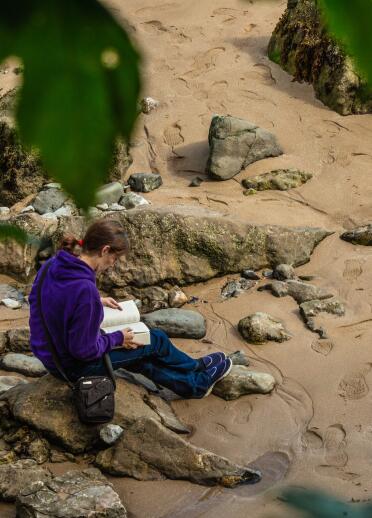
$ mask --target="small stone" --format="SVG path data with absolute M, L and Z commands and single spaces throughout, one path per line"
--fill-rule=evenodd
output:
M 29 484 L 33 482 L 47 481 L 51 479 L 51 475 L 49 471 L 43 468 L 39 467 L 35 461 L 31 459 L 23 459 L 13 463 L 0 465 L 0 499 L 4 501 L 14 501 L 20 491 L 25 485 L 25 483 Z M 30 514 L 22 516 L 28 516 L 31 518 L 33 515 Z
M 151 97 L 145 97 L 141 100 L 140 104 L 142 113 L 147 114 L 159 107 L 160 103 L 160 102 Z
M 101 439 L 104 443 L 108 445 L 112 445 L 120 438 L 124 431 L 122 427 L 118 425 L 112 424 L 108 424 L 101 428 L 99 434 Z
M 263 277 L 268 278 L 272 278 L 273 274 L 273 271 L 271 270 L 264 270 L 262 273 Z
M 0 376 L 0 395 L 17 385 L 23 383 L 29 383 L 25 380 L 16 376 Z
M 97 206 L 101 204 L 107 204 L 109 205 L 114 203 L 118 203 L 124 193 L 123 187 L 120 182 L 112 182 L 102 186 L 98 189 L 96 194 Z
M 36 196 L 32 203 L 35 209 L 35 211 L 44 216 L 47 213 L 52 213 L 61 207 L 67 199 L 67 194 L 59 189 L 48 188 L 48 189 L 40 191 Z
M 128 182 L 132 190 L 138 192 L 149 192 L 160 187 L 163 183 L 162 178 L 160 174 L 148 173 L 136 173 L 129 176 Z
M 241 276 L 246 279 L 253 280 L 259 280 L 260 278 L 258 274 L 257 275 L 255 271 L 248 269 L 242 271 Z
M 173 287 L 168 293 L 168 302 L 170 307 L 173 308 L 178 308 L 182 306 L 188 302 L 188 298 L 186 294 L 178 287 Z
M 295 270 L 292 265 L 285 264 L 281 264 L 277 266 L 276 267 L 273 273 L 273 278 L 277 279 L 278 280 L 282 280 L 297 279 L 297 276 Z
M 204 180 L 204 179 L 198 176 L 194 177 L 196 178 L 193 178 L 189 185 L 191 187 L 199 187 Z
M 56 182 L 52 182 L 47 184 L 42 188 L 47 189 L 54 189 L 61 190 L 62 188 L 61 184 Z
M 4 207 L 0 207 L 0 215 L 5 215 L 9 214 L 10 210 L 10 208 L 5 206 Z
M 125 207 L 122 205 L 118 203 L 114 203 L 110 205 L 109 204 L 108 210 L 111 211 L 121 211 L 125 210 Z
M 251 189 L 244 190 L 243 193 L 244 196 L 251 196 L 256 194 L 257 192 L 256 190 L 251 188 Z
M 239 365 L 233 365 L 229 375 L 216 384 L 213 389 L 213 394 L 222 398 L 228 401 L 237 399 L 242 396 L 249 394 L 266 394 L 271 392 L 274 388 L 276 383 L 274 377 L 270 374 L 250 371 L 247 367 Z
M 102 211 L 107 211 L 109 209 L 109 205 L 106 203 L 100 203 L 102 204 L 98 204 L 97 203 L 96 208 Z
M 236 281 L 231 281 L 224 285 L 221 291 L 221 296 L 224 298 L 229 298 L 238 296 L 241 293 L 255 286 L 256 283 L 254 281 L 242 278 Z
M 2 368 L 9 371 L 18 372 L 27 376 L 34 377 L 38 377 L 42 376 L 47 373 L 46 369 L 40 361 L 35 357 L 22 354 L 18 353 L 8 353 L 1 359 L 0 364 Z
M 67 217 L 72 215 L 72 211 L 70 206 L 62 206 L 53 213 L 58 217 Z
M 30 352 L 30 331 L 29 326 L 22 326 L 24 327 L 19 327 L 8 330 L 8 343 L 7 347 L 9 351 L 14 352 Z
M 228 355 L 228 356 L 232 361 L 233 365 L 236 365 L 249 366 L 250 363 L 248 358 L 245 352 L 239 350 L 235 352 Z
M 273 341 L 282 342 L 290 339 L 291 335 L 285 330 L 283 323 L 279 320 L 266 313 L 261 312 L 257 312 L 240 320 L 238 326 L 239 331 L 243 337 L 249 342 L 257 344 L 263 343 L 267 341 Z
M 142 321 L 149 327 L 162 329 L 170 338 L 190 338 L 199 339 L 204 337 L 206 333 L 206 325 L 204 317 L 199 313 L 195 311 L 172 308 L 170 309 L 163 309 L 142 315 Z
M 2 304 L 8 308 L 11 309 L 19 309 L 22 307 L 22 303 L 19 301 L 13 299 L 7 298 L 5 298 L 1 300 L 1 304 Z
M 120 200 L 120 204 L 128 210 L 137 207 L 137 206 L 148 205 L 151 203 L 142 196 L 136 193 L 132 192 L 129 192 L 124 194 Z
M 45 219 L 49 220 L 53 220 L 57 221 L 58 219 L 58 218 L 54 212 L 49 212 L 41 215 L 42 218 Z
M 340 237 L 341 239 L 351 243 L 366 246 L 372 246 L 372 224 L 368 224 L 368 225 L 357 227 L 349 231 L 344 232 Z
M 31 205 L 29 205 L 25 207 L 19 212 L 22 214 L 27 213 L 31 213 L 35 212 L 35 208 Z
M 244 179 L 242 182 L 242 186 L 250 190 L 260 191 L 267 190 L 279 190 L 283 191 L 298 187 L 310 180 L 312 178 L 312 174 L 294 169 L 278 169 L 264 174 L 249 178 Z

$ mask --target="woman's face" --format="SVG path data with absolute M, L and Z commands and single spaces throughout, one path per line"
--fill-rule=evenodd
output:
M 107 270 L 113 267 L 120 257 L 121 258 L 124 254 L 118 254 L 112 251 L 109 245 L 102 248 L 101 253 L 97 260 L 97 265 L 96 272 L 99 273 Z

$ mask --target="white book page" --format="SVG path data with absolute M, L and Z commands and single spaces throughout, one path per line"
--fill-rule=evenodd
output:
M 133 300 L 120 302 L 119 304 L 122 309 L 122 311 L 112 308 L 104 307 L 104 319 L 101 326 L 106 332 L 106 328 L 120 325 L 122 329 L 124 325 L 126 325 L 141 321 L 140 320 L 140 314 L 138 309 Z
M 126 324 L 122 324 L 109 327 L 102 327 L 106 333 L 109 333 L 125 329 L 126 328 L 130 328 L 134 333 L 134 341 L 141 344 L 146 345 L 150 344 L 150 331 L 148 327 L 142 322 L 135 322 L 137 323 Z

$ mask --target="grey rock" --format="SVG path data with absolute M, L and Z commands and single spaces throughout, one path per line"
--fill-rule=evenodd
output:
M 247 367 L 238 365 L 233 365 L 229 375 L 215 385 L 212 393 L 226 400 L 233 400 L 248 394 L 266 394 L 271 392 L 274 388 L 276 383 L 274 377 L 270 374 L 250 371 Z
M 33 206 L 36 212 L 42 215 L 48 213 L 52 213 L 61 207 L 67 199 L 68 195 L 59 189 L 47 189 L 39 192 L 36 196 L 32 203 Z
M 142 321 L 149 327 L 162 329 L 169 337 L 178 338 L 190 338 L 199 339 L 204 337 L 206 333 L 206 325 L 204 317 L 199 313 L 195 311 L 172 308 L 167 309 L 163 309 L 142 315 Z
M 112 203 L 108 208 L 109 211 L 121 211 L 125 210 L 125 207 L 122 205 L 118 203 Z
M 353 244 L 361 245 L 366 246 L 372 246 L 372 223 L 367 225 L 358 227 L 351 230 L 343 233 L 340 237 L 344 240 Z
M 107 204 L 109 205 L 113 203 L 118 203 L 120 199 L 124 193 L 123 185 L 119 182 L 111 182 L 100 187 L 97 191 L 96 195 L 96 199 L 97 205 L 103 204 Z
M 7 333 L 8 339 L 8 343 L 7 347 L 9 351 L 18 353 L 19 352 L 30 352 L 30 330 L 28 326 L 16 328 L 10 329 Z
M 35 461 L 31 459 L 23 459 L 10 464 L 0 464 L 0 500 L 13 502 L 26 483 L 41 482 L 51 480 L 51 475 L 48 469 L 39 467 Z
M 212 118 L 209 134 L 209 140 L 210 152 L 207 165 L 207 173 L 213 178 L 221 180 L 226 180 L 233 177 L 250 164 L 258 160 L 269 157 L 274 157 L 282 154 L 283 152 L 276 140 L 274 135 L 252 123 L 239 118 L 228 116 L 216 116 Z
M 56 476 L 49 480 L 40 481 L 25 485 L 18 494 L 16 502 L 17 517 L 22 518 L 60 517 L 67 518 L 126 518 L 127 514 L 125 508 L 121 502 L 119 497 L 107 480 L 101 474 L 97 469 L 92 468 L 81 471 L 70 471 L 60 476 Z
M 343 316 L 345 313 L 345 308 L 343 303 L 336 298 L 325 300 L 313 300 L 305 302 L 300 305 L 300 312 L 304 319 L 308 319 L 314 317 L 320 313 L 324 312 L 332 314 L 339 316 Z
M 96 205 L 96 208 L 100 210 L 101 211 L 107 211 L 109 209 L 109 205 L 106 203 L 100 203 Z
M 44 185 L 43 188 L 46 189 L 57 189 L 61 190 L 62 188 L 61 184 L 56 182 L 51 182 L 49 183 Z
M 264 270 L 262 273 L 263 277 L 266 278 L 272 278 L 273 276 L 273 270 Z
M 132 190 L 138 192 L 149 192 L 158 188 L 162 185 L 163 182 L 160 174 L 148 173 L 136 173 L 129 176 L 128 182 Z
M 321 300 L 326 299 L 333 297 L 333 294 L 322 288 L 297 280 L 289 280 L 285 282 L 281 281 L 274 281 L 271 285 L 271 287 L 273 294 L 279 297 L 283 297 L 288 295 L 292 297 L 300 304 L 309 301 L 317 299 Z
M 239 350 L 232 353 L 227 356 L 232 360 L 233 365 L 236 365 L 249 366 L 250 362 L 249 359 L 244 351 Z
M 2 304 L 8 308 L 11 309 L 19 309 L 22 307 L 22 303 L 19 301 L 9 298 L 5 298 L 1 300 L 1 304 Z
M 8 390 L 21 383 L 27 383 L 27 381 L 21 378 L 14 376 L 0 376 L 0 395 L 7 391 Z
M 286 264 L 281 264 L 276 266 L 274 271 L 273 273 L 273 277 L 278 280 L 292 280 L 297 279 L 297 276 L 295 270 L 292 265 Z
M 168 302 L 170 307 L 173 308 L 179 308 L 188 302 L 188 298 L 187 296 L 179 287 L 175 286 L 168 292 Z
M 29 444 L 27 448 L 27 452 L 30 458 L 31 458 L 37 462 L 37 464 L 42 464 L 48 461 L 50 456 L 50 451 L 48 442 L 42 438 L 36 438 Z
M 252 280 L 242 278 L 235 281 L 231 281 L 224 285 L 221 291 L 221 296 L 224 298 L 229 298 L 238 296 L 241 293 L 255 286 L 256 282 Z
M 263 343 L 267 341 L 273 341 L 282 342 L 290 339 L 291 335 L 286 331 L 282 322 L 266 313 L 261 312 L 257 312 L 240 320 L 238 325 L 238 329 L 242 336 L 249 342 L 257 344 Z
M 198 176 L 194 178 L 193 178 L 189 185 L 191 187 L 199 187 L 204 180 L 200 177 Z
M 53 212 L 47 212 L 43 214 L 42 213 L 41 218 L 49 220 L 53 220 L 57 222 L 58 220 L 58 219 L 57 215 Z
M 128 192 L 130 193 L 125 193 L 120 200 L 120 204 L 128 210 L 131 209 L 136 208 L 134 207 L 145 205 L 149 205 L 149 201 L 147 200 L 142 196 L 138 194 L 133 192 Z
M 191 431 L 191 429 L 184 425 L 178 418 L 175 414 L 171 407 L 167 402 L 160 398 L 151 394 L 149 394 L 144 396 L 144 402 L 150 406 L 159 416 L 163 425 L 170 430 L 176 433 L 181 434 L 189 434 Z
M 122 427 L 118 425 L 112 424 L 111 423 L 102 427 L 99 432 L 101 440 L 106 444 L 111 446 L 112 445 L 120 438 L 124 431 Z
M 254 280 L 259 280 L 260 278 L 258 274 L 253 270 L 247 269 L 246 269 L 241 272 L 241 276 L 245 279 Z
M 64 217 L 71 216 L 72 214 L 72 210 L 70 206 L 62 206 L 53 213 L 58 217 Z
M 5 207 L 0 207 L 0 216 L 7 215 L 9 214 L 10 210 L 10 209 L 11 208 L 3 206 Z
M 0 364 L 2 368 L 9 371 L 16 372 L 32 377 L 38 377 L 42 376 L 47 373 L 46 369 L 40 361 L 36 357 L 32 356 L 28 356 L 23 354 L 17 353 L 8 353 L 1 359 Z
M 279 190 L 283 191 L 298 187 L 310 180 L 312 178 L 312 174 L 294 169 L 279 169 L 260 175 L 244 179 L 242 182 L 243 187 L 249 189 L 253 189 L 257 191 L 270 190 Z
M 35 212 L 35 208 L 31 205 L 29 205 L 25 207 L 19 212 L 22 214 L 26 213 Z

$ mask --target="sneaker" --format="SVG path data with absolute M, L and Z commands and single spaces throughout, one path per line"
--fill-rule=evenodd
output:
M 215 352 L 217 353 L 212 353 L 209 355 L 199 358 L 199 368 L 198 370 L 204 371 L 212 368 L 216 366 L 227 359 L 225 353 L 221 352 Z
M 204 371 L 209 375 L 211 380 L 211 384 L 206 392 L 203 397 L 207 397 L 212 391 L 215 384 L 219 381 L 226 377 L 230 372 L 233 364 L 229 357 L 222 362 L 218 364 L 218 365 Z

